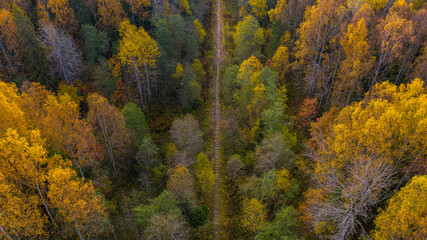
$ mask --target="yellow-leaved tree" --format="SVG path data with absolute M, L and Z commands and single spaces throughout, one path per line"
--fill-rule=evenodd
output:
M 411 240 L 422 239 L 427 239 L 427 200 L 427 175 L 422 175 L 413 177 L 410 182 L 392 197 L 389 201 L 387 208 L 380 213 L 375 220 L 375 230 L 372 237 L 376 240 L 383 240 L 388 239 L 392 240 L 396 239 L 407 239 Z
M 45 237 L 47 233 L 43 230 L 46 219 L 42 214 L 38 206 L 39 200 L 36 195 L 23 194 L 17 186 L 9 183 L 6 177 L 0 171 L 0 238 L 5 239 L 18 239 L 23 237 L 27 238 L 36 237 Z
M 286 71 L 288 70 L 290 66 L 289 61 L 289 51 L 287 47 L 285 46 L 279 46 L 274 55 L 271 62 L 271 68 L 277 72 L 280 76 L 280 81 L 284 81 Z
M 26 187 L 31 189 L 31 192 L 36 196 L 38 196 L 40 202 L 47 213 L 52 223 L 56 225 L 50 206 L 49 208 L 48 200 L 45 194 L 47 188 L 46 183 L 47 170 L 44 166 L 53 164 L 49 162 L 55 162 L 59 159 L 55 158 L 47 158 L 47 151 L 42 147 L 43 142 L 38 131 L 32 131 L 29 141 L 24 137 L 20 136 L 14 129 L 8 129 L 5 138 L 0 140 L 0 172 L 10 181 L 21 189 Z
M 261 18 L 267 16 L 267 0 L 249 0 L 249 3 L 251 7 L 253 13 L 257 16 Z
M 346 107 L 337 114 L 326 114 L 317 123 L 313 124 L 312 137 L 309 143 L 310 147 L 309 154 L 314 162 L 313 178 L 319 191 L 323 192 L 324 198 L 318 202 L 311 202 L 307 199 L 308 215 L 313 219 L 312 223 L 318 234 L 337 239 L 343 239 L 360 234 L 367 231 L 358 222 L 367 223 L 373 219 L 369 212 L 375 206 L 390 192 L 392 186 L 399 174 L 403 171 L 402 167 L 407 166 L 415 160 L 425 156 L 427 147 L 427 96 L 423 81 L 416 79 L 406 85 L 396 86 L 388 82 L 375 85 L 362 101 Z
M 155 83 L 153 75 L 160 53 L 156 42 L 142 27 L 138 28 L 126 20 L 120 24 L 120 28 L 119 31 L 121 39 L 119 42 L 119 49 L 118 58 L 123 69 L 129 73 L 130 77 L 128 81 L 132 81 L 136 82 L 141 101 L 142 106 L 145 107 L 147 101 L 150 101 L 152 88 L 155 87 Z
M 348 25 L 348 29 L 343 38 L 341 43 L 345 56 L 344 60 L 340 66 L 338 78 L 336 82 L 336 88 L 334 88 L 333 97 L 333 102 L 335 106 L 342 107 L 349 104 L 352 94 L 355 93 L 359 99 L 363 94 L 361 80 L 372 68 L 374 63 L 374 58 L 370 56 L 370 48 L 367 39 L 368 32 L 364 18 L 361 18 L 356 25 L 350 24 Z
M 206 35 L 206 32 L 204 28 L 203 27 L 202 23 L 197 19 L 195 19 L 193 23 L 194 25 L 194 31 L 196 36 L 200 43 L 203 43 L 204 39 Z
M 242 203 L 242 210 L 241 223 L 244 228 L 252 232 L 256 232 L 256 230 L 260 228 L 262 223 L 266 220 L 266 215 L 264 211 L 264 206 L 260 201 L 255 198 L 251 198 L 253 199 L 244 199 Z
M 210 206 L 212 199 L 213 188 L 215 183 L 215 177 L 214 173 L 213 168 L 207 157 L 204 153 L 200 153 L 197 157 L 197 161 L 193 168 L 194 168 L 194 170 L 198 185 L 201 194 L 201 198 L 203 202 Z
M 194 185 L 194 178 L 186 167 L 182 164 L 178 164 L 173 168 L 169 169 L 168 172 L 169 177 L 167 181 L 167 189 L 171 191 L 175 195 L 178 200 L 183 201 L 188 201 L 193 203 L 195 202 Z
M 54 168 L 49 171 L 48 179 L 49 183 L 49 189 L 48 196 L 52 206 L 58 209 L 58 213 L 61 217 L 61 221 L 63 221 L 64 230 L 71 236 L 75 234 L 82 240 L 96 236 L 101 232 L 106 223 L 107 218 L 101 198 L 96 195 L 92 182 L 87 182 L 82 178 L 78 178 L 75 172 L 69 168 Z
M 47 198 L 45 193 L 46 187 L 45 179 L 46 175 L 46 171 L 43 166 L 47 164 L 48 160 L 45 149 L 40 145 L 42 141 L 38 132 L 33 132 L 30 144 L 24 137 L 20 137 L 15 130 L 7 129 L 5 137 L 0 139 L 0 235 L 9 239 L 18 239 L 22 237 L 46 236 L 45 227 L 47 220 L 40 207 L 41 204 L 46 212 L 47 212 L 52 222 L 55 223 L 49 207 Z
M 178 0 L 178 4 L 181 11 L 182 12 L 188 14 L 188 15 L 192 15 L 192 10 L 191 12 L 188 0 Z
M 11 83 L 6 83 L 0 80 L 0 137 L 4 136 L 8 128 L 12 128 L 18 130 L 22 133 L 26 128 L 24 113 L 23 113 L 18 104 L 19 97 L 18 93 L 18 89 L 16 88 L 15 84 Z

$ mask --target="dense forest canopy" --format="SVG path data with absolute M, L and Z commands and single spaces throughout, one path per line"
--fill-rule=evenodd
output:
M 427 239 L 427 4 L 421 0 L 201 0 L 0 0 L 0 239 L 254 239 L 258 240 L 301 239 Z

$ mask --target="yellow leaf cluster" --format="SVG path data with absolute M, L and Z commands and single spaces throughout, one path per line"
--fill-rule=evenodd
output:
M 252 12 L 257 16 L 261 18 L 267 15 L 267 0 L 249 0 L 249 3 L 252 9 Z
M 198 19 L 195 19 L 193 23 L 194 23 L 194 28 L 195 34 L 200 43 L 202 43 L 203 42 L 206 35 L 206 31 L 204 30 L 203 26 Z
M 183 67 L 181 63 L 178 63 L 176 67 L 176 71 L 175 72 L 172 76 L 174 78 L 178 80 L 182 80 L 182 79 L 184 75 L 184 71 Z
M 167 181 L 167 189 L 171 191 L 178 199 L 183 200 L 187 200 L 193 203 L 195 199 L 194 192 L 194 181 L 193 177 L 187 168 L 183 164 L 178 164 L 173 168 L 169 169 L 168 172 L 169 177 Z
M 191 12 L 188 0 L 178 0 L 180 10 L 182 10 L 180 11 L 189 15 L 192 15 L 192 10 Z
M 119 31 L 121 39 L 119 42 L 119 51 L 118 58 L 123 65 L 142 67 L 143 66 L 149 66 L 153 68 L 155 67 L 158 58 L 160 54 L 156 41 L 141 27 L 139 29 L 135 26 L 131 24 L 128 20 L 124 20 L 120 25 Z
M 427 239 L 427 202 L 425 201 L 427 198 L 427 176 L 425 175 L 413 177 L 411 181 L 391 198 L 386 209 L 379 213 L 375 221 L 376 228 L 373 234 L 374 240 L 397 239 L 411 239 L 409 240 L 423 239 Z
M 264 210 L 264 205 L 258 200 L 254 198 L 250 199 L 244 199 L 242 203 L 243 208 L 242 209 L 242 213 L 241 220 L 242 226 L 250 231 L 254 232 L 261 227 L 261 224 L 266 220 L 266 216 Z
M 194 167 L 194 170 L 201 194 L 201 198 L 204 203 L 210 204 L 211 202 L 213 189 L 215 182 L 215 177 L 213 169 L 209 160 L 205 154 L 204 153 L 200 153 L 197 157 L 197 161 Z
M 335 119 L 329 137 L 327 134 L 324 147 L 317 150 L 321 159 L 325 159 L 325 161 L 318 161 L 315 168 L 318 175 L 326 177 L 326 173 L 332 169 L 340 169 L 347 165 L 356 156 L 366 154 L 377 156 L 387 159 L 390 163 L 410 158 L 415 158 L 426 153 L 427 133 L 427 95 L 423 83 L 420 79 L 415 79 L 409 84 L 398 87 L 388 82 L 375 85 L 372 90 L 368 93 L 363 101 L 344 108 Z
M 95 236 L 100 232 L 102 225 L 99 221 L 106 217 L 101 199 L 95 194 L 95 190 L 91 182 L 86 182 L 82 179 L 77 177 L 75 172 L 69 168 L 56 168 L 49 171 L 49 191 L 48 196 L 51 202 L 52 206 L 58 209 L 58 213 L 62 216 L 65 222 L 74 225 L 75 229 L 72 231 L 76 231 L 79 236 L 84 236 L 84 238 L 89 238 Z

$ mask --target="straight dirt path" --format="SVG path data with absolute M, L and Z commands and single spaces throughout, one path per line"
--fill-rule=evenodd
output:
M 223 48 L 222 44 L 222 40 L 221 33 L 222 35 L 221 10 L 221 0 L 215 0 L 216 8 L 214 33 L 215 44 L 214 48 L 215 54 L 214 62 L 216 73 L 215 71 L 214 85 L 213 83 L 214 90 L 214 94 L 213 109 L 214 113 L 213 120 L 214 127 L 213 140 L 213 158 L 215 177 L 215 182 L 213 196 L 213 217 L 212 221 L 214 229 L 214 240 L 220 240 L 221 217 L 220 208 L 221 210 L 220 201 L 220 182 L 221 184 L 220 157 L 219 153 L 220 145 L 220 129 L 221 117 L 220 94 L 220 83 L 221 53 Z

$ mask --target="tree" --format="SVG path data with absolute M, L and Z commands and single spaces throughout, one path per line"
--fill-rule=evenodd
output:
M 47 57 L 41 43 L 38 40 L 37 35 L 35 29 L 31 20 L 17 5 L 13 5 L 11 11 L 16 26 L 17 32 L 16 36 L 18 40 L 21 51 L 20 52 L 26 72 L 28 72 L 28 77 L 31 81 L 35 81 L 39 82 L 43 84 L 49 88 L 56 88 L 57 83 L 51 76 Z
M 369 3 L 369 4 L 373 9 L 377 11 L 383 9 L 387 3 L 387 1 L 385 0 L 368 0 L 367 3 Z
M 15 84 L 11 83 L 6 83 L 0 80 L 0 137 L 4 136 L 8 128 L 12 128 L 22 133 L 26 130 L 25 116 L 18 103 L 19 99 L 18 90 Z
M 97 0 L 98 12 L 97 16 L 98 18 L 98 23 L 102 28 L 103 30 L 108 32 L 111 33 L 117 30 L 122 22 L 125 14 L 120 0 Z
M 206 35 L 206 31 L 204 30 L 203 26 L 198 19 L 195 19 L 193 23 L 194 25 L 194 32 L 196 36 L 196 37 L 199 41 L 199 43 L 203 43 L 204 39 Z
M 313 0 L 278 0 L 274 8 L 268 11 L 268 15 L 270 19 L 270 22 L 274 23 L 278 21 L 282 24 L 282 28 L 283 28 L 291 33 L 293 38 L 295 39 L 296 31 L 300 24 L 303 20 L 304 14 L 307 9 L 307 7 L 311 6 L 314 2 Z
M 243 161 L 242 163 L 241 157 L 237 154 L 231 156 L 227 163 L 226 172 L 228 178 L 232 180 L 235 180 L 242 175 L 242 170 L 244 166 Z
M 322 64 L 327 55 L 325 52 L 330 41 L 340 30 L 340 22 L 339 15 L 335 13 L 341 4 L 341 1 L 334 0 L 320 1 L 318 0 L 315 5 L 308 7 L 304 15 L 304 20 L 297 31 L 299 38 L 296 44 L 296 51 L 295 56 L 297 59 L 299 67 L 302 68 L 305 73 L 305 79 L 308 91 L 308 96 L 312 98 L 318 89 L 322 89 L 327 82 L 322 77 Z
M 46 6 L 48 10 L 52 13 L 55 25 L 59 28 L 63 29 L 67 29 L 70 34 L 74 33 L 77 29 L 77 23 L 74 17 L 74 13 L 73 9 L 69 6 L 69 4 L 68 0 L 48 0 Z
M 140 168 L 145 171 L 147 172 L 149 171 L 158 164 L 159 156 L 158 152 L 160 152 L 158 148 L 151 138 L 152 137 L 146 136 L 142 141 L 138 151 L 136 155 L 137 162 Z
M 242 203 L 243 209 L 242 207 L 242 211 L 241 222 L 243 227 L 252 232 L 256 232 L 261 226 L 261 222 L 262 224 L 264 222 L 266 217 L 264 211 L 264 207 L 262 203 L 253 197 L 252 199 L 244 199 Z
M 9 11 L 5 9 L 1 9 L 0 14 L 0 27 L 1 31 L 0 36 L 0 46 L 2 53 L 2 59 L 0 65 L 4 77 L 9 81 L 11 81 L 9 76 L 17 72 L 21 66 L 20 56 L 19 49 L 18 40 L 16 36 L 17 32 L 16 26 L 12 15 Z
M 89 108 L 88 117 L 88 121 L 94 129 L 96 134 L 102 143 L 114 170 L 114 172 L 117 176 L 117 161 L 120 155 L 125 153 L 127 147 L 130 143 L 128 130 L 125 125 L 125 120 L 120 111 L 115 107 L 109 104 L 107 99 L 95 93 L 88 96 L 88 102 Z
M 359 97 L 363 95 L 362 85 L 361 80 L 370 70 L 373 66 L 374 62 L 374 58 L 370 56 L 369 44 L 366 39 L 368 34 L 364 18 L 361 18 L 357 24 L 358 25 L 349 24 L 347 32 L 344 36 L 344 38 L 341 43 L 345 56 L 345 60 L 341 63 L 338 78 L 336 84 L 336 91 L 333 92 L 334 98 L 333 102 L 336 106 L 341 107 L 349 104 L 351 98 L 354 92 Z
M 151 89 L 154 85 L 154 81 L 151 77 L 156 66 L 157 61 L 160 56 L 160 53 L 156 41 L 150 37 L 146 31 L 142 27 L 138 29 L 136 26 L 131 25 L 129 21 L 125 21 L 120 24 L 120 33 L 121 39 L 119 42 L 119 49 L 118 58 L 122 66 L 133 78 L 137 85 L 141 100 L 142 107 L 146 106 L 144 103 L 148 96 L 148 102 L 151 98 Z
M 53 65 L 54 70 L 58 74 L 70 85 L 79 77 L 79 72 L 82 65 L 83 65 L 80 52 L 77 49 L 77 47 L 73 40 L 63 31 L 49 24 L 45 24 L 47 25 L 42 26 L 41 33 L 41 42 L 48 50 L 48 55 Z
M 42 147 L 43 141 L 38 131 L 33 131 L 31 132 L 29 141 L 25 138 L 21 136 L 14 130 L 9 128 L 6 133 L 6 136 L 0 142 L 0 149 L 3 149 L 0 153 L 1 164 L 0 165 L 0 174 L 16 186 L 17 193 L 17 197 L 20 196 L 29 200 L 27 207 L 35 210 L 38 204 L 42 204 L 44 209 L 48 215 L 52 224 L 57 225 L 52 213 L 52 209 L 49 205 L 46 195 L 46 182 L 47 174 L 45 166 L 47 165 L 51 166 L 53 162 L 59 160 L 55 158 L 47 158 L 47 151 Z M 36 220 L 33 226 L 42 225 L 47 221 L 40 214 L 38 211 L 33 211 L 35 215 L 40 217 L 40 220 Z M 41 234 L 42 229 L 34 229 L 36 233 Z M 25 194 L 25 188 L 29 188 L 28 194 Z M 13 225 L 16 223 L 10 223 Z
M 182 65 L 178 64 L 177 68 L 177 72 L 174 75 L 176 74 L 181 74 L 181 77 L 178 77 L 179 82 L 181 86 L 179 94 L 181 99 L 181 104 L 183 108 L 187 110 L 193 108 L 197 104 L 200 97 L 201 96 L 202 88 L 197 79 L 196 73 L 193 70 L 191 66 L 187 64 L 185 65 L 185 69 L 182 69 L 182 66 Z M 179 73 L 178 72 L 178 70 L 182 71 Z M 178 67 L 181 67 L 179 70 L 178 68 Z
M 197 120 L 190 114 L 186 114 L 183 118 L 179 118 L 174 121 L 170 130 L 171 139 L 175 144 L 178 149 L 181 150 L 187 151 L 190 157 L 196 157 L 197 154 L 201 152 L 203 145 L 203 135 L 199 127 Z
M 290 67 L 289 60 L 289 52 L 287 47 L 283 46 L 279 46 L 279 47 L 275 52 L 270 65 L 272 69 L 278 73 L 279 73 L 281 81 L 282 80 L 283 81 L 285 77 L 285 74 L 289 67 Z
M 251 6 L 252 10 L 253 13 L 260 18 L 267 16 L 267 0 L 249 0 L 249 5 Z
M 167 189 L 172 192 L 177 199 L 181 202 L 189 201 L 191 203 L 195 203 L 194 184 L 194 180 L 188 169 L 182 164 L 178 164 L 173 168 L 168 170 L 168 175 L 169 175 L 167 183 Z
M 133 136 L 135 140 L 135 143 L 138 147 L 142 144 L 145 139 L 145 138 L 149 136 L 149 130 L 144 113 L 142 111 L 136 104 L 132 103 L 127 103 L 122 110 L 122 114 L 125 119 L 126 125 L 127 128 L 133 132 Z
M 206 155 L 202 152 L 197 156 L 197 160 L 195 165 L 193 167 L 198 184 L 199 189 L 201 194 L 201 198 L 203 202 L 209 206 L 210 206 L 213 191 L 215 183 L 215 177 L 213 169 L 213 167 L 210 162 Z
M 310 128 L 311 123 L 315 121 L 318 113 L 317 109 L 318 103 L 317 99 L 306 98 L 300 106 L 298 114 L 298 127 L 300 127 L 304 132 L 308 134 L 308 131 Z
M 416 66 L 413 74 L 415 78 L 416 77 L 419 78 L 425 81 L 427 81 L 427 44 L 424 44 L 423 48 L 422 49 L 422 54 L 416 58 Z
M 91 63 L 97 63 L 100 57 L 105 57 L 106 54 L 109 48 L 109 39 L 106 33 L 102 31 L 99 31 L 94 27 L 90 25 L 83 25 L 81 29 L 84 41 L 84 51 L 86 60 Z
M 297 234 L 299 227 L 299 223 L 297 210 L 291 206 L 286 206 L 276 212 L 274 220 L 271 222 L 264 223 L 255 237 L 255 240 L 271 240 L 292 239 L 300 239 Z
M 163 239 L 172 240 L 176 239 L 182 240 L 190 238 L 190 233 L 186 223 L 184 219 L 180 216 L 172 215 L 167 215 L 155 214 L 149 221 L 149 225 L 145 232 L 147 239 Z
M 113 99 L 113 95 L 117 89 L 116 84 L 120 85 L 115 77 L 109 68 L 109 63 L 110 62 L 105 59 L 101 58 L 99 60 L 99 64 L 95 66 L 94 76 L 95 80 L 93 83 L 98 91 L 103 94 L 108 98 L 112 99 L 112 102 L 118 105 L 120 104 L 113 100 L 118 100 L 114 98 Z M 130 98 L 131 94 L 127 97 Z
M 140 224 L 145 231 L 145 235 L 150 239 L 187 239 L 189 236 L 189 230 L 181 211 L 178 207 L 178 202 L 170 191 L 165 190 L 157 197 L 151 200 L 149 204 L 137 206 L 134 210 L 137 222 Z
M 374 239 L 425 239 L 427 236 L 427 225 L 425 219 L 427 212 L 427 203 L 422 200 L 427 198 L 427 175 L 414 176 L 409 183 L 399 191 L 389 200 L 387 208 L 380 212 L 380 213 L 375 220 L 375 230 L 373 234 Z
M 393 182 L 400 180 L 403 184 L 404 179 L 399 179 L 397 173 L 414 159 L 421 157 L 425 152 L 425 133 L 427 129 L 423 123 L 427 109 L 425 89 L 421 80 L 415 79 L 412 83 L 398 87 L 387 82 L 375 85 L 373 89 L 368 93 L 363 101 L 343 108 L 338 114 L 327 114 L 313 125 L 312 138 L 309 142 L 310 150 L 309 155 L 314 162 L 313 178 L 317 187 L 316 191 L 322 192 L 321 201 L 312 201 L 307 198 L 309 212 L 315 230 L 318 234 L 338 239 L 344 239 L 354 236 L 367 234 L 364 227 L 372 218 L 371 211 L 389 192 Z
M 42 237 L 47 235 L 43 228 L 46 221 L 45 217 L 41 214 L 40 210 L 37 206 L 39 202 L 36 196 L 23 194 L 13 185 L 9 183 L 4 175 L 0 171 L 0 236 L 4 239 L 18 239 L 24 237 Z
M 93 129 L 87 121 L 80 119 L 80 113 L 78 105 L 66 94 L 57 98 L 53 96 L 48 96 L 46 104 L 44 108 L 46 115 L 40 123 L 41 134 L 47 139 L 47 145 L 61 151 L 69 156 L 84 178 L 84 170 L 90 166 L 94 166 L 98 164 L 98 160 L 102 152 L 93 134 Z
M 191 12 L 188 0 L 178 0 L 178 4 L 181 11 L 182 12 L 188 14 L 188 15 L 192 15 L 192 10 Z
M 398 12 L 405 11 L 405 8 L 409 8 L 405 1 L 400 0 L 395 2 L 386 17 L 377 25 L 377 29 L 379 33 L 377 42 L 379 49 L 379 53 L 377 62 L 373 78 L 370 84 L 369 88 L 372 88 L 377 81 L 380 74 L 388 64 L 397 59 L 401 56 L 402 50 L 405 44 L 412 41 L 413 35 L 413 22 L 407 19 Z
M 264 42 L 264 29 L 260 28 L 257 19 L 251 15 L 247 15 L 243 20 L 238 22 L 234 36 L 236 46 L 235 50 L 238 58 L 241 61 L 250 57 L 251 55 L 260 56 L 261 52 L 261 47 Z
M 278 169 L 284 166 L 289 167 L 293 166 L 296 156 L 293 150 L 296 144 L 296 134 L 291 134 L 286 127 L 281 134 L 281 132 L 269 135 L 262 141 L 261 145 L 256 148 L 256 164 L 255 168 L 259 173 L 264 173 L 272 169 Z
M 81 178 L 77 178 L 76 174 L 72 169 L 54 168 L 49 171 L 48 182 L 49 180 L 49 189 L 48 196 L 53 207 L 57 208 L 66 227 L 65 231 L 71 235 L 75 235 L 71 233 L 75 231 L 78 238 L 82 240 L 86 238 L 94 237 L 100 234 L 107 223 L 107 217 L 100 197 L 96 195 L 92 182 L 86 182 Z
M 194 59 L 191 65 L 193 72 L 196 74 L 198 82 L 202 85 L 206 82 L 206 72 L 203 65 L 199 59 Z
M 144 9 L 149 8 L 151 5 L 151 1 L 149 0 L 126 0 L 126 2 L 130 5 L 130 9 L 132 14 L 132 21 L 135 22 L 135 15 L 139 15 L 140 18 L 143 19 L 147 18 L 149 13 L 145 10 L 144 12 Z
M 254 56 L 252 56 L 250 57 L 241 63 L 239 70 L 239 72 L 237 76 L 238 80 L 242 81 L 242 86 L 243 86 L 249 83 L 249 80 L 252 75 L 257 72 L 261 70 L 263 67 L 262 63 Z

